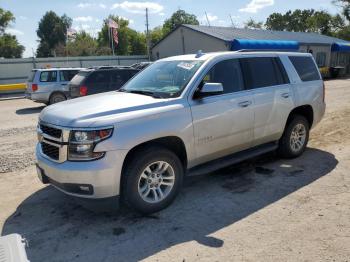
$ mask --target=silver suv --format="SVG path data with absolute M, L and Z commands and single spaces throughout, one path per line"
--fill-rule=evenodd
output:
M 117 205 L 119 197 L 129 206 L 143 213 L 152 213 L 167 207 L 179 192 L 184 176 L 206 173 L 270 151 L 277 151 L 281 157 L 292 158 L 300 156 L 307 145 L 310 129 L 319 123 L 325 112 L 324 84 L 311 54 L 267 52 L 222 52 L 216 53 L 178 56 L 159 60 L 134 77 L 118 91 L 94 95 L 65 102 L 45 108 L 40 115 L 38 130 L 39 141 L 36 150 L 38 176 L 43 183 L 49 183 L 67 194 L 77 197 L 110 201 Z
M 52 68 L 48 69 L 36 69 L 32 70 L 27 83 L 27 89 L 25 94 L 26 98 L 33 100 L 33 101 L 48 104 L 52 104 L 60 102 L 67 100 L 69 93 L 68 82 L 83 68 Z

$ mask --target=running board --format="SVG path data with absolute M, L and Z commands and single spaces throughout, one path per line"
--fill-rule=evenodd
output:
M 265 144 L 252 148 L 221 158 L 205 163 L 187 170 L 187 176 L 194 176 L 206 174 L 220 169 L 243 161 L 275 150 L 279 147 L 277 142 L 274 142 Z

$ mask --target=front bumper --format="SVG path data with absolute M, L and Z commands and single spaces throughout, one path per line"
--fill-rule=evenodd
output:
M 36 149 L 36 154 L 38 170 L 38 174 L 41 178 L 42 182 L 51 184 L 61 191 L 72 196 L 95 199 L 100 199 L 118 196 L 120 193 L 120 181 L 123 162 L 127 153 L 127 150 L 108 151 L 104 157 L 98 160 L 85 162 L 78 162 L 66 161 L 62 163 L 55 162 L 45 157 L 41 151 L 41 147 L 38 142 Z

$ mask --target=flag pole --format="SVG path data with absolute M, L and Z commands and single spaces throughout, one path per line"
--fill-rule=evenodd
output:
M 112 32 L 113 28 L 110 28 L 111 32 L 111 37 L 112 35 L 111 39 L 112 43 L 112 53 L 114 57 L 115 55 L 114 47 L 114 43 L 113 30 Z

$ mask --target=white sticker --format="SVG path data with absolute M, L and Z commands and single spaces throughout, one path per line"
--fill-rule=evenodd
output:
M 190 70 L 197 64 L 195 63 L 182 62 L 177 65 L 177 66 L 184 69 L 189 70 Z

